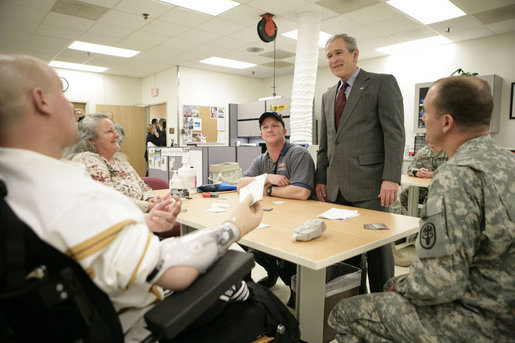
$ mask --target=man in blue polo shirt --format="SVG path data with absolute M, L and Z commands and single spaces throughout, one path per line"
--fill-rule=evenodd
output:
M 281 115 L 275 112 L 264 112 L 259 119 L 260 135 L 266 144 L 267 151 L 256 158 L 248 169 L 243 173 L 243 177 L 238 182 L 238 190 L 253 181 L 256 176 L 268 173 L 263 192 L 267 195 L 291 199 L 306 200 L 313 197 L 315 168 L 313 161 L 308 151 L 303 147 L 289 143 L 285 138 L 287 132 Z M 256 262 L 264 267 L 269 275 L 258 282 L 269 287 L 274 286 L 279 276 L 285 284 L 289 286 L 291 282 L 291 276 L 296 274 L 296 265 L 292 263 L 278 259 L 273 256 L 252 250 L 254 254 Z M 293 301 L 291 297 L 288 305 L 293 307 Z

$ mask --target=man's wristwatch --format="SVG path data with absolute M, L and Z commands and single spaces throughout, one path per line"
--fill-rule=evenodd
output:
M 272 190 L 272 189 L 274 186 L 275 185 L 271 185 L 267 186 L 266 190 L 266 194 L 269 196 L 271 196 Z

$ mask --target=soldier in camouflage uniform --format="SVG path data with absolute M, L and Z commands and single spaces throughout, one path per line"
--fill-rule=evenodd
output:
M 417 254 L 420 260 L 412 264 L 409 274 L 392 278 L 385 286 L 386 292 L 359 296 L 342 300 L 331 312 L 329 322 L 340 342 L 513 342 L 515 338 L 515 254 L 515 156 L 492 140 L 488 134 L 493 101 L 487 83 L 473 77 L 459 76 L 439 80 L 430 89 L 424 103 L 427 141 L 442 146 L 450 158 L 434 175 L 427 202 L 422 211 L 421 226 L 416 243 Z
M 432 178 L 435 172 L 440 165 L 447 161 L 448 157 L 444 150 L 440 147 L 438 147 L 430 144 L 422 148 L 418 151 L 408 169 L 407 172 L 409 176 L 424 178 Z M 391 212 L 398 214 L 407 215 L 408 213 L 408 188 L 404 188 L 400 195 L 398 200 L 391 206 Z M 427 197 L 428 189 L 421 187 L 419 190 L 419 203 L 424 204 Z

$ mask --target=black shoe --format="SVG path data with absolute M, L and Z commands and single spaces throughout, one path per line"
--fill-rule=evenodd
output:
M 290 297 L 287 303 L 287 307 L 289 307 L 293 309 L 295 309 L 296 305 L 296 296 L 295 292 L 292 292 L 291 290 Z
M 273 275 L 267 274 L 269 275 L 265 277 L 258 281 L 258 284 L 262 285 L 268 288 L 269 288 L 273 287 L 276 283 L 278 278 L 278 275 L 277 274 Z

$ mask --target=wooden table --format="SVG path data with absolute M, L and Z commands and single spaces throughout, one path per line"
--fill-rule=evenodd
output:
M 344 222 L 325 220 L 327 228 L 322 236 L 308 242 L 292 242 L 291 237 L 294 228 L 333 207 L 353 210 L 357 208 L 322 202 L 291 200 L 265 196 L 261 203 L 262 207 L 272 207 L 272 211 L 264 213 L 262 223 L 270 224 L 270 227 L 255 230 L 241 239 L 239 243 L 297 264 L 296 314 L 299 321 L 303 340 L 312 343 L 322 342 L 324 322 L 324 312 L 326 267 L 418 232 L 419 224 L 418 218 L 358 208 L 359 216 Z M 198 194 L 193 195 L 193 199 L 183 201 L 182 208 L 188 210 L 178 216 L 178 221 L 183 225 L 198 229 L 220 224 L 225 220 L 229 219 L 238 201 L 238 195 L 234 193 L 220 193 L 220 198 L 203 198 Z M 227 211 L 219 213 L 207 212 L 213 203 L 226 203 L 231 206 Z M 371 223 L 385 223 L 391 230 L 365 230 L 362 225 Z M 274 204 L 273 201 L 285 201 L 285 204 Z
M 422 178 L 414 177 L 406 175 L 401 175 L 401 185 L 405 185 L 408 186 L 408 216 L 418 217 L 419 190 L 420 187 L 428 188 L 432 180 L 431 178 Z

